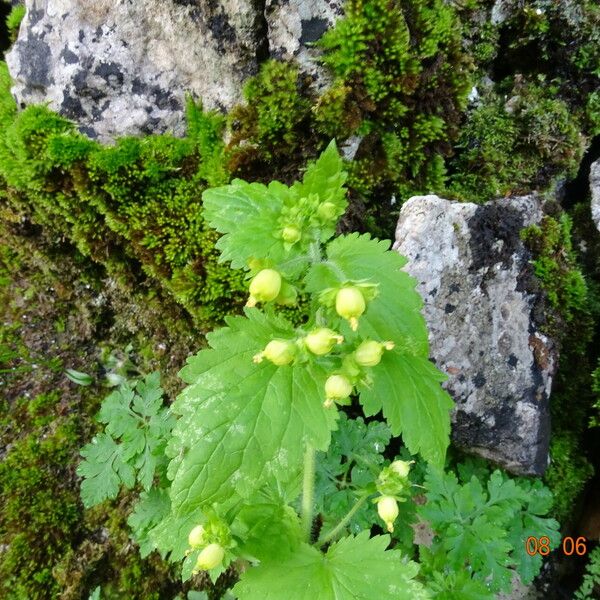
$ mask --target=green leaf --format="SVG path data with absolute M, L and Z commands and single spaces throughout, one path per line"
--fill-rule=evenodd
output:
M 155 526 L 168 516 L 170 509 L 170 502 L 167 490 L 163 489 L 153 488 L 146 492 L 142 492 L 134 508 L 127 521 L 132 530 L 132 537 L 139 546 L 141 557 L 144 558 L 150 554 L 156 547 L 154 541 L 150 538 L 149 533 Z
M 359 386 L 360 400 L 366 416 L 371 416 L 382 410 L 394 436 L 401 435 L 411 454 L 420 453 L 428 462 L 441 467 L 444 463 L 446 449 L 449 443 L 450 429 L 450 419 L 449 412 L 453 406 L 452 399 L 439 385 L 445 378 L 427 359 L 393 350 L 384 354 L 380 363 L 372 369 L 372 384 Z
M 229 185 L 206 190 L 203 194 L 204 217 L 211 227 L 224 234 L 218 241 L 216 247 L 221 251 L 220 262 L 231 261 L 232 269 L 245 268 L 249 258 L 268 259 L 276 263 L 281 262 L 286 254 L 283 241 L 275 236 L 277 223 L 283 206 L 283 200 L 280 194 L 276 193 L 277 187 L 273 185 L 269 187 L 259 183 L 247 183 L 242 180 L 236 179 Z
M 81 451 L 81 455 L 84 459 L 77 468 L 77 474 L 84 478 L 81 484 L 81 495 L 84 506 L 89 507 L 96 505 L 107 499 L 116 497 L 122 484 L 129 488 L 133 487 L 135 483 L 135 470 L 126 462 L 132 457 L 127 452 L 127 448 L 122 445 L 117 445 L 110 435 L 102 433 L 94 437 Z
M 345 211 L 347 207 L 346 192 L 344 185 L 348 174 L 343 170 L 343 162 L 337 150 L 336 144 L 333 140 L 316 161 L 309 166 L 301 182 L 296 182 L 292 187 L 292 192 L 295 198 L 307 197 L 311 194 L 317 195 L 321 203 L 330 202 L 335 208 L 335 216 L 329 225 L 322 224 L 320 239 L 323 242 L 328 240 L 335 232 L 335 227 L 338 219 Z
M 511 479 L 497 470 L 490 475 L 484 488 L 481 481 L 474 476 L 467 482 L 460 484 L 454 474 L 429 469 L 425 480 L 427 503 L 418 508 L 419 515 L 428 521 L 435 534 L 431 550 L 435 562 L 453 570 L 463 569 L 467 564 L 478 580 L 488 582 L 491 590 L 495 592 L 510 590 L 514 571 L 510 568 L 514 566 L 524 582 L 530 582 L 539 571 L 541 559 L 526 555 L 525 542 L 529 535 L 549 537 L 554 548 L 559 542 L 558 523 L 535 514 L 536 511 L 545 512 L 551 504 L 547 491 L 539 481 L 533 484 L 526 480 Z
M 101 587 L 97 586 L 90 595 L 88 600 L 100 600 L 101 598 Z
M 298 546 L 302 540 L 302 531 L 297 513 L 290 507 L 281 503 L 279 504 L 254 503 L 243 507 L 239 512 L 232 527 L 233 534 L 243 541 L 238 550 L 241 555 L 256 560 L 278 560 L 290 555 Z
M 89 386 L 93 382 L 93 378 L 89 374 L 71 369 L 66 369 L 65 373 L 68 379 L 74 383 L 81 386 Z
M 327 260 L 312 266 L 306 278 L 307 289 L 311 292 L 319 292 L 326 288 L 336 287 L 349 281 L 367 280 L 378 285 L 378 296 L 369 303 L 366 311 L 359 321 L 359 332 L 365 337 L 381 340 L 393 340 L 398 347 L 424 358 L 428 358 L 428 335 L 425 322 L 420 312 L 424 303 L 415 289 L 416 280 L 400 269 L 406 264 L 406 259 L 395 252 L 389 251 L 389 242 L 371 239 L 368 234 L 360 235 L 356 233 L 338 237 L 327 246 Z
M 415 280 L 401 269 L 407 260 L 394 252 L 388 251 L 389 243 L 373 240 L 367 235 L 354 234 L 337 238 L 328 245 L 327 260 L 313 266 L 306 277 L 307 289 L 315 293 L 353 281 L 364 281 L 378 285 L 378 295 L 368 303 L 366 312 L 359 320 L 358 332 L 364 337 L 380 340 L 392 340 L 397 345 L 394 351 L 385 353 L 381 363 L 372 369 L 372 384 L 359 386 L 360 400 L 368 417 L 382 410 L 394 436 L 401 435 L 412 454 L 420 453 L 428 461 L 439 466 L 443 464 L 450 433 L 450 410 L 453 404 L 449 396 L 439 385 L 445 378 L 428 360 L 428 340 L 425 322 L 421 314 L 422 301 L 415 289 Z
M 307 442 L 322 450 L 328 448 L 331 429 L 335 428 L 336 412 L 323 408 L 325 371 L 317 365 L 290 365 L 278 367 L 266 360 L 259 364 L 253 363 L 253 356 L 260 352 L 272 338 L 292 339 L 295 335 L 293 328 L 285 320 L 267 316 L 256 309 L 247 309 L 248 318 L 232 317 L 226 319 L 228 326 L 206 336 L 212 349 L 203 350 L 190 359 L 180 375 L 189 385 L 179 396 L 171 409 L 180 416 L 168 448 L 172 461 L 168 471 L 173 479 L 171 494 L 174 510 L 181 515 L 215 502 L 235 502 L 238 498 L 248 497 L 270 477 L 275 476 L 282 482 L 295 478 L 301 466 L 304 447 Z
M 297 275 L 308 263 L 308 252 L 316 242 L 324 241 L 333 235 L 338 218 L 344 212 L 346 205 L 344 183 L 346 176 L 334 142 L 332 142 L 318 160 L 308 168 L 302 183 L 297 182 L 290 188 L 275 180 L 267 186 L 259 183 L 249 183 L 236 179 L 229 185 L 207 190 L 203 193 L 204 217 L 211 227 L 223 234 L 215 246 L 221 251 L 220 262 L 231 261 L 232 268 L 247 268 L 250 259 L 259 259 L 275 266 L 286 276 Z M 282 229 L 287 225 L 294 225 L 301 233 L 300 241 L 287 245 L 282 238 Z M 333 204 L 332 218 L 323 219 L 318 216 L 318 208 L 324 201 Z
M 317 510 L 323 517 L 322 533 L 331 530 L 347 514 L 357 501 L 359 496 L 370 483 L 375 488 L 375 481 L 384 463 L 383 453 L 391 438 L 391 432 L 386 424 L 374 421 L 365 425 L 363 418 L 349 419 L 344 413 L 340 413 L 337 430 L 333 432 L 330 446 L 326 454 L 317 454 L 317 470 L 315 488 L 315 502 Z M 356 533 L 364 529 L 369 529 L 374 524 L 378 522 L 377 511 L 371 503 L 365 503 L 348 523 L 347 532 Z
M 158 524 L 148 532 L 148 537 L 153 545 L 160 553 L 164 559 L 168 554 L 170 562 L 177 562 L 182 560 L 186 556 L 186 552 L 189 548 L 188 539 L 189 534 L 193 528 L 198 524 L 201 513 L 195 512 L 182 516 L 176 516 L 171 512 L 165 517 Z
M 528 586 L 539 573 L 543 562 L 543 557 L 537 553 L 532 556 L 526 551 L 526 540 L 532 536 L 537 538 L 548 537 L 551 549 L 557 548 L 560 544 L 560 525 L 556 520 L 542 517 L 550 510 L 552 503 L 552 493 L 539 481 L 532 482 L 525 480 L 520 480 L 519 485 L 524 492 L 528 503 L 519 511 L 513 520 L 508 531 L 508 539 L 513 548 L 511 558 L 517 569 L 523 583 Z
M 422 585 L 414 580 L 418 570 L 418 564 L 405 561 L 399 552 L 386 549 L 390 536 L 378 536 L 370 539 L 367 531 L 355 537 L 350 536 L 331 545 L 325 555 L 309 545 L 302 544 L 292 556 L 283 561 L 267 562 L 245 572 L 233 590 L 240 600 L 336 600 L 422 600 L 430 597 Z

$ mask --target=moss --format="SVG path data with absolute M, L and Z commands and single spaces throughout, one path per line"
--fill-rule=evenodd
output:
M 552 491 L 554 498 L 552 512 L 553 516 L 564 526 L 572 522 L 574 514 L 574 505 L 575 499 L 580 498 L 586 484 L 592 476 L 594 471 L 592 466 L 586 458 L 582 455 L 581 446 L 577 435 L 569 432 L 555 432 L 552 437 L 550 449 L 551 464 L 544 477 L 544 481 Z
M 188 135 L 182 139 L 166 135 L 119 139 L 114 146 L 102 146 L 78 134 L 73 124 L 42 106 L 32 106 L 17 115 L 6 86 L 0 96 L 0 121 L 6 125 L 0 136 L 0 205 L 4 196 L 4 212 L 12 211 L 15 220 L 28 220 L 43 227 L 47 234 L 70 240 L 81 254 L 105 266 L 107 272 L 123 285 L 140 286 L 140 267 L 148 279 L 159 284 L 189 311 L 201 327 L 211 327 L 242 305 L 242 275 L 217 262 L 216 235 L 203 223 L 201 195 L 205 188 L 225 183 L 229 178 L 222 135 L 224 120 L 218 115 L 205 113 L 192 102 L 188 102 Z M 2 70 L 2 85 L 8 86 L 6 72 Z
M 532 251 L 535 257 L 532 263 L 536 277 L 540 280 L 552 311 L 548 313 L 548 332 L 556 336 L 565 326 L 567 327 L 577 318 L 579 325 L 584 321 L 590 321 L 587 305 L 588 299 L 586 281 L 577 263 L 572 244 L 572 219 L 564 212 L 559 218 L 545 216 L 539 225 L 533 225 L 521 231 L 521 237 Z
M 38 599 L 58 596 L 59 588 L 52 574 L 52 568 L 81 529 L 82 511 L 75 486 L 63 485 L 72 477 L 71 468 L 74 453 L 80 442 L 77 417 L 56 418 L 59 396 L 56 392 L 35 398 L 31 404 L 23 397 L 9 415 L 4 410 L 2 440 L 13 439 L 0 465 L 0 543 L 7 544 L 7 550 L 0 555 L 0 589 L 2 597 L 9 599 Z M 15 431 L 15 422 L 20 423 Z
M 508 102 L 492 91 L 483 94 L 479 105 L 471 111 L 461 132 L 457 146 L 457 153 L 450 166 L 453 173 L 450 178 L 449 191 L 459 197 L 471 201 L 483 202 L 500 196 L 527 192 L 533 188 L 542 189 L 548 188 L 558 177 L 574 177 L 583 154 L 583 140 L 579 134 L 580 126 L 576 118 L 570 114 L 568 105 L 555 97 L 551 89 L 517 81 L 508 95 Z
M 303 82 L 299 69 L 294 63 L 281 62 L 270 60 L 262 64 L 258 75 L 249 79 L 245 85 L 243 92 L 245 103 L 234 108 L 229 115 L 228 119 L 231 130 L 231 140 L 229 146 L 232 169 L 241 173 L 266 167 L 266 163 L 270 164 L 271 170 L 296 161 L 295 155 L 306 146 L 307 129 L 309 131 L 310 104 L 306 82 Z
M 19 28 L 22 21 L 25 16 L 26 10 L 25 6 L 22 4 L 15 4 L 12 8 L 9 14 L 6 19 L 6 24 L 9 34 L 11 41 L 14 42 L 17 37 Z
M 385 186 L 405 196 L 412 192 L 440 189 L 443 179 L 442 157 L 450 152 L 449 140 L 454 138 L 469 86 L 469 62 L 460 45 L 460 25 L 453 9 L 446 3 L 436 0 L 409 2 L 386 0 L 351 0 L 345 4 L 345 17 L 323 36 L 319 44 L 324 50 L 323 62 L 330 68 L 337 80 L 330 102 L 322 102 L 315 108 L 319 122 L 325 122 L 332 110 L 341 111 L 342 101 L 345 113 L 361 115 L 344 123 L 338 134 L 345 136 L 356 134 L 366 137 L 351 169 L 350 185 L 365 196 Z
M 550 452 L 552 461 L 544 479 L 554 494 L 553 515 L 563 524 L 568 524 L 574 515 L 573 505 L 584 490 L 586 484 L 593 474 L 593 468 L 586 455 L 583 441 L 591 407 L 594 399 L 591 382 L 593 338 L 597 316 L 594 306 L 596 301 L 593 289 L 589 289 L 573 243 L 573 221 L 569 215 L 564 213 L 554 216 L 546 215 L 539 224 L 523 229 L 522 237 L 534 255 L 533 268 L 545 293 L 545 331 L 555 340 L 559 353 L 559 369 L 554 382 L 551 399 L 552 433 Z

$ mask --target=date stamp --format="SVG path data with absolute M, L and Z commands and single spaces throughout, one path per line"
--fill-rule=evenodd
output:
M 588 540 L 582 536 L 576 538 L 568 536 L 562 539 L 562 551 L 565 556 L 573 556 L 571 555 L 584 556 L 587 552 L 587 544 Z M 539 537 L 529 536 L 525 542 L 525 548 L 528 555 L 533 556 L 538 554 L 542 556 L 546 556 L 551 552 L 550 543 L 550 539 L 546 536 Z

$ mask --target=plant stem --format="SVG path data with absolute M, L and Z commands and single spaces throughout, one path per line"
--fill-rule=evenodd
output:
M 301 515 L 302 525 L 306 541 L 310 542 L 312 526 L 315 478 L 315 451 L 311 444 L 307 443 L 304 456 L 303 490 L 302 497 L 302 513 Z
M 358 500 L 350 510 L 335 527 L 326 534 L 320 538 L 317 543 L 318 547 L 323 545 L 335 537 L 347 524 L 358 511 L 367 500 L 369 496 L 363 496 Z

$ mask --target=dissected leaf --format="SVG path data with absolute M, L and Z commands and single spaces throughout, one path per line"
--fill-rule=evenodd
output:
M 149 532 L 169 514 L 170 510 L 170 501 L 168 495 L 168 491 L 164 489 L 152 488 L 147 492 L 143 492 L 135 505 L 134 509 L 127 521 L 132 530 L 132 536 L 140 548 L 140 553 L 143 559 L 152 552 L 156 547 L 154 542 L 149 536 Z
M 470 481 L 460 484 L 453 473 L 443 473 L 430 468 L 425 480 L 427 503 L 418 508 L 419 515 L 428 521 L 435 534 L 431 550 L 432 559 L 450 571 L 464 569 L 466 565 L 473 570 L 475 578 L 485 581 L 493 592 L 510 590 L 515 567 L 524 582 L 530 582 L 539 571 L 541 559 L 525 555 L 525 541 L 530 534 L 536 537 L 547 535 L 555 548 L 559 541 L 558 522 L 541 517 L 551 505 L 547 490 L 539 481 L 534 484 L 524 480 L 511 479 L 497 470 L 490 475 L 485 485 L 473 475 Z M 539 492 L 541 500 L 535 500 Z M 528 507 L 531 501 L 533 510 Z
M 164 453 L 166 442 L 175 420 L 172 414 L 162 404 L 162 391 L 158 372 L 154 373 L 137 382 L 124 384 L 104 399 L 97 419 L 106 425 L 105 432 L 99 435 L 80 452 L 85 460 L 81 464 L 77 472 L 84 478 L 81 488 L 82 497 L 86 506 L 91 506 L 109 498 L 115 498 L 122 484 L 131 489 L 138 480 L 145 490 L 149 490 L 157 470 L 164 470 L 167 462 Z
M 424 587 L 414 579 L 418 571 L 418 564 L 404 560 L 398 551 L 386 550 L 389 540 L 389 536 L 378 536 L 370 539 L 367 531 L 354 537 L 350 536 L 332 544 L 324 555 L 312 546 L 302 544 L 294 554 L 285 560 L 273 562 L 265 562 L 256 568 L 250 569 L 243 574 L 240 581 L 233 590 L 240 600 L 334 600 L 422 600 L 430 597 Z
M 127 448 L 116 443 L 111 436 L 105 433 L 101 433 L 94 437 L 81 451 L 81 455 L 84 459 L 77 469 L 77 474 L 84 479 L 81 484 L 81 495 L 84 506 L 89 507 L 96 505 L 107 499 L 116 497 L 122 484 L 128 487 L 133 487 L 135 480 L 135 471 L 127 462 L 131 457 L 127 452 Z

